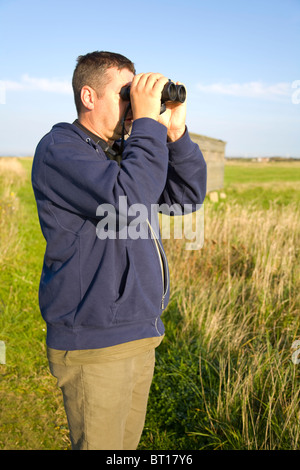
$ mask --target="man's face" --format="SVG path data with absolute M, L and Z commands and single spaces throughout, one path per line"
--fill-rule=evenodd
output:
M 119 69 L 113 67 L 107 70 L 108 80 L 109 80 L 101 96 L 95 103 L 95 119 L 97 122 L 97 127 L 101 137 L 110 142 L 114 141 L 120 138 L 122 134 L 122 120 L 129 102 L 121 99 L 120 92 L 122 87 L 131 83 L 134 76 L 132 72 L 127 69 L 117 70 Z M 125 128 L 127 134 L 130 130 L 132 125 L 132 112 L 130 108 L 125 123 Z

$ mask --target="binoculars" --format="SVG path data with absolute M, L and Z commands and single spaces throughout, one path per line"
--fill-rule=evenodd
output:
M 186 98 L 186 88 L 182 85 L 177 85 L 170 80 L 165 85 L 162 92 L 161 101 L 161 113 L 165 111 L 166 107 L 165 107 L 164 103 L 169 101 L 174 102 L 178 102 L 183 103 Z M 121 90 L 120 94 L 122 99 L 126 101 L 130 101 L 130 86 L 124 86 Z

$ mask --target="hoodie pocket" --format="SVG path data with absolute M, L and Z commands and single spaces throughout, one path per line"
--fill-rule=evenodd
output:
M 126 248 L 126 260 L 125 267 L 117 284 L 116 301 L 115 299 L 114 306 L 121 305 L 125 301 L 126 301 L 129 296 L 133 291 L 134 287 L 134 270 L 131 263 L 128 251 Z
M 165 307 L 169 290 L 169 276 L 168 267 L 165 254 L 159 239 L 156 234 L 151 232 L 149 223 L 149 230 L 152 235 L 143 240 L 141 239 L 129 241 L 126 250 L 126 267 L 123 263 L 123 271 L 121 276 L 116 281 L 116 299 L 111 306 L 112 324 L 123 324 L 133 322 L 137 322 L 157 317 Z
M 150 232 L 155 246 L 155 250 L 160 266 L 162 281 L 162 288 L 161 307 L 162 311 L 166 305 L 166 298 L 168 294 L 169 288 L 169 272 L 167 259 L 163 248 L 158 236 L 148 220 L 147 221 Z

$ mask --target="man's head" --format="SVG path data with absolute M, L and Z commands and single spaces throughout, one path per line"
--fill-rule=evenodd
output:
M 82 108 L 81 91 L 84 86 L 88 86 L 95 90 L 95 91 L 100 98 L 109 79 L 107 72 L 108 69 L 113 67 L 119 70 L 127 69 L 135 75 L 135 68 L 133 63 L 123 55 L 111 52 L 101 51 L 97 51 L 77 57 L 77 64 L 73 74 L 72 84 L 73 88 L 75 103 L 78 115 L 80 115 Z
M 93 132 L 108 141 L 113 141 L 120 137 L 121 129 L 121 120 L 128 103 L 124 102 L 120 96 L 120 92 L 121 88 L 131 82 L 135 73 L 135 68 L 133 63 L 128 59 L 120 54 L 109 52 L 101 52 L 97 51 L 78 57 L 76 67 L 74 71 L 72 83 L 76 108 L 80 121 Z M 128 120 L 126 130 L 128 131 L 131 123 Z

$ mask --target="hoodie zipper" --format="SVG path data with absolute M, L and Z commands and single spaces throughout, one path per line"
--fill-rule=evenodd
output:
M 148 219 L 147 218 L 147 223 L 153 237 L 160 264 L 161 270 L 162 280 L 163 292 L 161 302 L 161 308 L 164 309 L 164 306 L 165 298 L 167 294 L 169 286 L 169 279 L 168 268 L 167 259 L 162 246 L 159 240 L 159 238 L 152 227 Z

